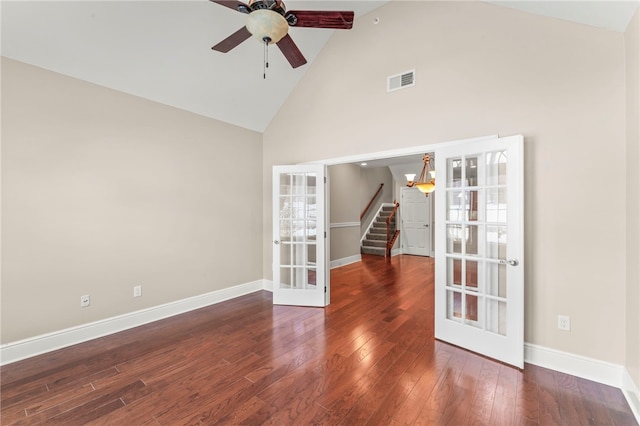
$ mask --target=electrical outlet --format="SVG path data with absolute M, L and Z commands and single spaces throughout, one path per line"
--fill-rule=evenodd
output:
M 139 284 L 138 286 L 134 286 L 133 291 L 133 296 L 136 297 L 140 297 L 142 294 L 142 288 Z
M 569 316 L 559 315 L 558 316 L 558 329 L 566 331 L 570 331 L 571 327 L 570 318 Z
M 90 296 L 88 295 L 82 295 L 80 298 L 80 306 L 83 307 L 89 307 L 90 305 Z

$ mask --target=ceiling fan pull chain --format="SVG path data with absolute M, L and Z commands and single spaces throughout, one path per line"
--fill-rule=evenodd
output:
M 266 79 L 266 70 L 269 66 L 268 61 L 268 48 L 269 42 L 272 40 L 268 37 L 264 37 L 263 40 L 265 44 L 264 47 L 264 58 L 263 65 L 264 63 L 263 70 L 263 79 Z

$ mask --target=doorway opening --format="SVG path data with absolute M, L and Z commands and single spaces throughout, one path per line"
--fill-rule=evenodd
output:
M 389 203 L 400 202 L 400 220 L 404 220 L 408 215 L 420 214 L 417 210 L 427 208 L 422 220 L 409 224 L 410 228 L 404 230 L 400 227 L 407 223 L 402 221 L 398 227 L 401 232 L 392 254 L 406 253 L 433 257 L 435 253 L 435 220 L 433 194 L 427 198 L 415 188 L 406 188 L 405 174 L 419 172 L 423 164 L 422 159 L 425 153 L 433 154 L 441 148 L 498 138 L 497 134 L 481 137 L 370 153 L 311 162 L 305 164 L 322 164 L 328 167 L 330 172 L 329 184 L 327 188 L 327 197 L 331 200 L 327 223 L 329 239 L 328 258 L 331 269 L 361 260 L 360 243 L 366 234 L 366 230 L 375 217 L 378 207 L 384 202 Z M 404 188 L 417 193 L 414 198 L 421 196 L 426 205 L 410 207 L 416 210 L 404 209 L 402 196 Z M 357 217 L 362 206 L 366 205 L 381 183 L 384 183 L 381 199 L 360 221 Z M 386 179 L 383 173 L 370 173 L 361 183 L 361 170 L 374 170 L 378 168 L 387 168 L 389 172 Z M 354 191 L 354 188 L 364 188 L 360 191 Z M 419 227 L 423 228 L 418 232 Z

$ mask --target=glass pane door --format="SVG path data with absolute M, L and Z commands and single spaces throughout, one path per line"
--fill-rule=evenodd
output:
M 522 138 L 518 136 L 468 144 L 444 149 L 436 152 L 436 169 L 442 180 L 437 183 L 436 206 L 436 337 L 517 366 L 523 367 L 523 330 L 524 324 L 523 299 L 522 166 Z
M 273 249 L 274 267 L 274 304 L 314 306 L 326 306 L 329 297 L 325 297 L 325 287 L 327 278 L 325 257 L 325 166 L 307 165 L 305 166 L 274 166 L 274 223 L 273 227 L 274 243 Z

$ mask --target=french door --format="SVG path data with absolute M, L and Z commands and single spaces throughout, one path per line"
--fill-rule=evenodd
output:
M 513 136 L 441 148 L 436 151 L 437 186 L 435 193 L 436 246 L 435 287 L 435 337 L 520 368 L 524 367 L 524 283 L 523 242 L 523 136 Z
M 326 165 L 297 165 L 295 166 L 274 166 L 273 173 L 273 303 L 285 305 L 316 306 L 325 306 L 329 304 L 329 281 L 326 236 Z

